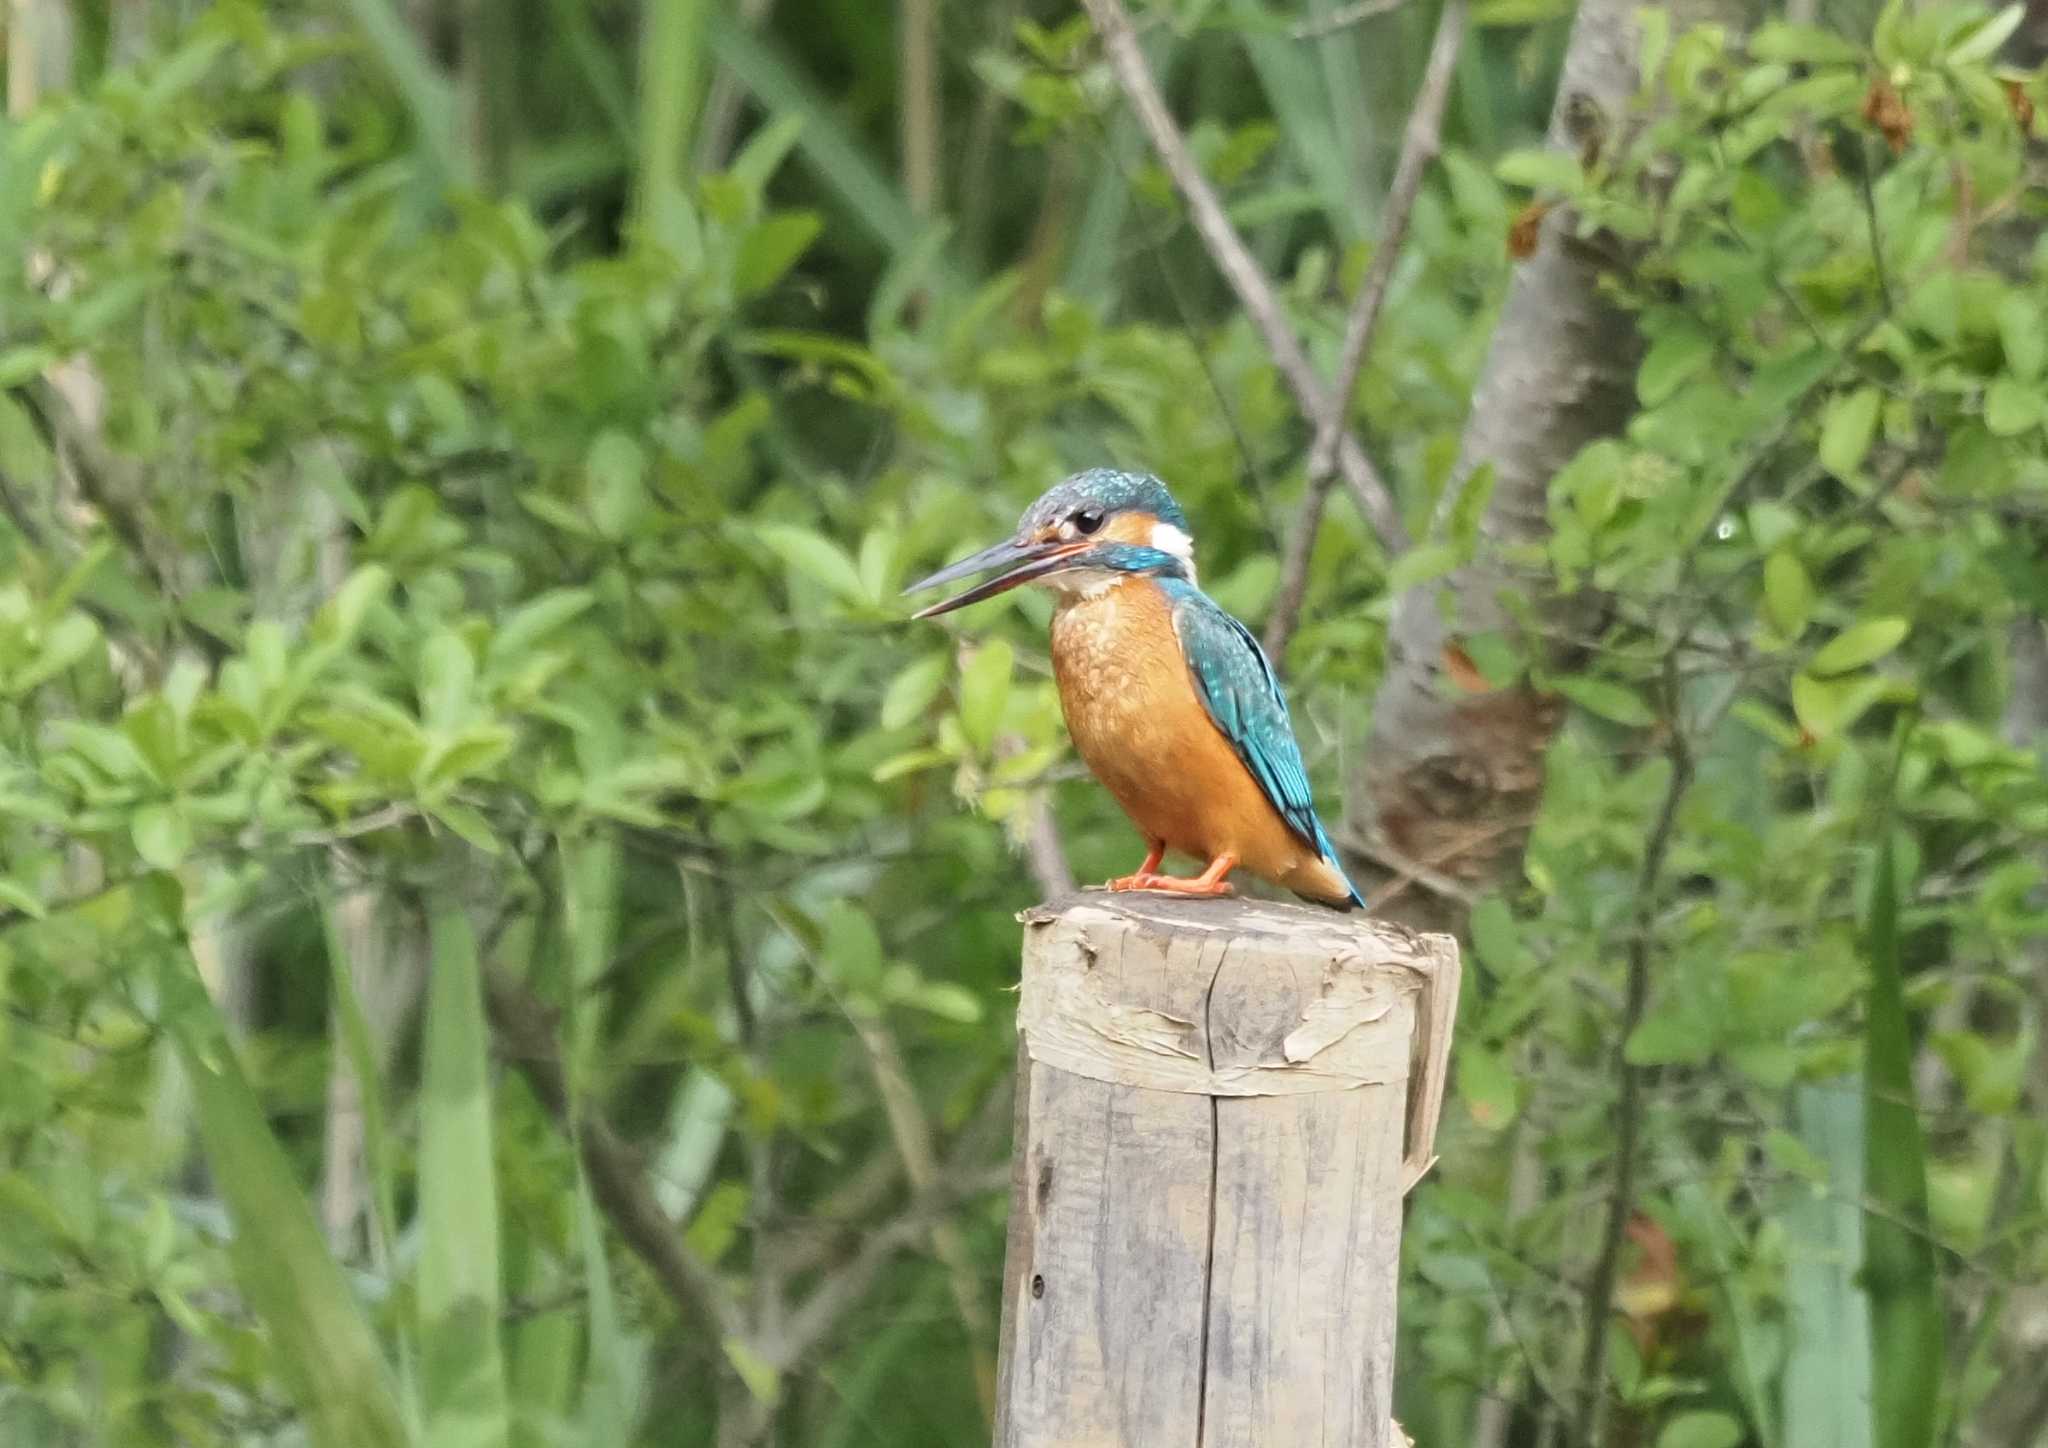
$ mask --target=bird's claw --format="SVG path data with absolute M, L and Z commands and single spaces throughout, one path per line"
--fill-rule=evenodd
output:
M 1235 888 L 1225 881 L 1210 881 L 1202 879 L 1170 876 L 1153 873 L 1139 873 L 1106 881 L 1105 888 L 1112 892 L 1149 891 L 1206 897 L 1227 897 L 1236 895 Z

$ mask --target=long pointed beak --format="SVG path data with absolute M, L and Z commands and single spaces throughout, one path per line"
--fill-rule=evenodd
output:
M 992 570 L 1004 570 L 982 583 L 918 611 L 911 617 L 924 620 L 989 598 L 1061 569 L 1067 561 L 1093 547 L 1088 541 L 1058 542 L 1023 541 L 1008 539 L 950 565 L 905 588 L 905 594 L 919 592 Z

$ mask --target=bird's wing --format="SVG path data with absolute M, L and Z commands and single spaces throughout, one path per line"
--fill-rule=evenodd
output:
M 1198 691 L 1210 716 L 1284 820 L 1308 844 L 1327 857 L 1334 855 L 1316 815 L 1310 785 L 1282 691 L 1263 650 L 1248 628 L 1191 585 L 1174 588 L 1173 623 Z

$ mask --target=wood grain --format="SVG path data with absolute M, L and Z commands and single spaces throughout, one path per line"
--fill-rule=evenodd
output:
M 1263 1448 L 1277 1443 L 1372 1448 L 1393 1444 L 1389 1407 L 1404 1164 L 1429 1160 L 1430 1143 L 1411 1134 L 1434 1121 L 1445 1037 L 1459 969 L 1453 944 L 1369 919 L 1264 902 L 1085 893 L 1027 912 L 1020 1027 L 1018 1112 L 999 1366 L 998 1448 Z

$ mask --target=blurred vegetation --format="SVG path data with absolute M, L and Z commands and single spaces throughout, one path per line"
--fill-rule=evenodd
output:
M 1052 881 L 1128 870 L 1137 842 L 1065 753 L 1035 598 L 939 629 L 903 626 L 895 590 L 917 570 L 994 535 L 1062 472 L 1106 460 L 1157 470 L 1189 509 L 1213 596 L 1256 624 L 1274 598 L 1311 434 L 1207 260 L 1078 16 L 1048 4 L 351 0 L 347 5 L 14 0 L 0 178 L 0 777 L 0 1439 L 10 1444 L 936 1444 L 981 1439 L 995 1339 L 1018 909 Z M 1608 601 L 1568 670 L 1506 635 L 1466 640 L 1473 688 L 1524 676 L 1570 702 L 1519 883 L 1469 905 L 1469 979 L 1440 1165 L 1408 1211 L 1397 1409 L 1423 1445 L 1565 1445 L 1591 1392 L 1603 1443 L 1685 1448 L 2030 1445 L 2048 1420 L 2048 792 L 2041 766 L 2048 707 L 2048 267 L 2037 73 L 2010 68 L 2019 13 L 1947 5 L 1774 18 L 1744 37 L 1644 20 L 1642 75 L 1664 99 L 1580 157 L 1538 149 L 1570 17 L 1551 0 L 1484 0 L 1353 412 L 1420 543 L 1390 559 L 1344 501 L 1328 511 L 1284 665 L 1328 815 L 1362 818 L 1358 765 L 1391 602 L 1490 545 L 1450 489 L 1461 424 L 1530 208 L 1571 202 L 1648 340 L 1636 420 L 1555 478 L 1546 543 L 1516 560 Z M 1141 12 L 1143 40 L 1208 170 L 1317 358 L 1334 359 L 1434 23 L 1430 0 L 1359 19 L 1238 0 L 1175 0 Z M 1622 1091 L 1643 1113 L 1610 1333 L 1596 1261 Z

